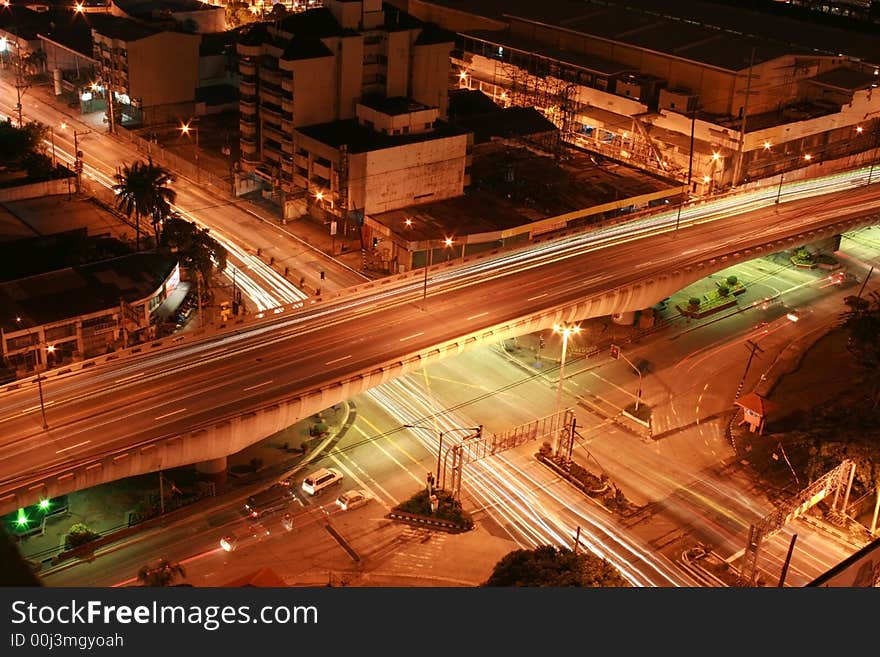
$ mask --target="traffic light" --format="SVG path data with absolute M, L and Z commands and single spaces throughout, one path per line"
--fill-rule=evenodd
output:
M 620 355 L 620 348 L 616 345 L 611 345 L 610 350 L 610 354 L 613 359 L 619 359 Z

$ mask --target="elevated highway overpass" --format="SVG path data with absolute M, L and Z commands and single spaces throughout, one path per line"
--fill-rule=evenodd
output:
M 802 182 L 786 190 L 786 203 L 775 205 L 776 187 L 691 207 L 680 213 L 666 212 L 585 233 L 556 237 L 523 249 L 450 263 L 362 285 L 316 302 L 282 309 L 195 340 L 139 348 L 140 352 L 72 371 L 50 373 L 42 383 L 49 429 L 43 430 L 35 381 L 23 381 L 6 387 L 0 398 L 0 514 L 54 496 L 129 476 L 199 462 L 222 469 L 227 456 L 329 406 L 399 376 L 474 347 L 548 328 L 558 321 L 572 321 L 644 308 L 714 271 L 766 254 L 824 239 L 880 221 L 880 185 L 864 185 L 865 171 Z

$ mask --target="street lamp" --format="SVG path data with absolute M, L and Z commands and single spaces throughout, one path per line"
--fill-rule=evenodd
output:
M 425 257 L 424 275 L 423 284 L 423 300 L 426 300 L 427 294 L 428 270 L 429 265 L 433 264 L 433 249 L 430 244 L 430 239 L 427 243 L 427 247 Z M 447 250 L 447 261 L 449 257 L 449 250 L 454 243 L 453 238 L 447 237 L 444 241 L 444 246 Z
M 569 336 L 580 332 L 580 326 L 563 323 L 553 325 L 553 332 L 562 335 L 562 347 L 559 371 L 556 406 L 557 424 L 557 430 L 555 436 L 555 444 L 553 447 L 554 456 L 559 447 L 561 440 L 562 424 L 560 420 L 560 416 L 562 411 L 562 395 L 567 346 Z
M 39 345 L 35 359 L 34 368 L 37 373 L 36 379 L 37 383 L 42 421 L 42 426 L 45 431 L 49 428 L 46 417 L 43 390 L 42 389 L 42 377 L 39 368 L 41 359 L 39 355 Z M 47 353 L 50 354 L 54 353 L 55 348 L 53 344 L 47 347 Z M 21 317 L 17 316 L 15 319 L 19 327 L 21 326 Z M 29 336 L 35 334 L 32 332 L 28 332 Z
M 479 435 L 482 434 L 483 425 L 479 425 L 478 427 L 465 427 L 455 428 L 439 432 L 439 440 L 437 458 L 436 480 L 439 484 L 440 479 L 441 465 L 441 455 L 444 435 L 447 434 L 458 431 L 462 431 Z M 404 424 L 404 428 L 421 429 L 429 431 L 434 431 L 434 428 L 426 426 L 409 424 Z
M 197 122 L 198 119 L 190 119 L 189 121 L 181 125 L 180 129 L 183 136 L 188 136 L 191 131 L 195 133 L 195 160 L 197 183 L 201 182 L 200 181 L 199 152 L 199 128 L 190 124 Z
M 623 353 L 618 346 L 612 345 L 611 350 L 611 354 L 614 359 L 621 358 L 634 369 L 639 378 L 638 390 L 637 392 L 635 406 L 635 411 L 638 411 L 640 404 L 642 392 L 642 374 L 639 368 L 634 365 Z

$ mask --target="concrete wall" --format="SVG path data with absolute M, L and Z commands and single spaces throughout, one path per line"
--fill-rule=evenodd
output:
M 541 310 L 530 316 L 470 333 L 420 352 L 402 354 L 399 358 L 352 373 L 344 380 L 332 381 L 311 390 L 297 392 L 291 399 L 211 422 L 187 433 L 160 440 L 152 440 L 95 458 L 65 464 L 46 471 L 39 477 L 21 477 L 0 488 L 0 514 L 8 513 L 48 497 L 53 497 L 127 477 L 219 458 L 236 452 L 330 406 L 398 377 L 474 348 L 509 338 L 549 329 L 554 323 L 579 321 L 591 317 L 611 315 L 645 308 L 689 284 L 723 268 L 767 254 L 818 241 L 860 227 L 877 223 L 878 216 L 849 218 L 827 228 L 794 235 L 787 239 L 764 243 L 692 264 L 587 297 L 575 304 Z M 418 270 L 394 278 L 375 281 L 347 290 L 344 294 L 356 294 L 381 287 L 398 278 L 422 278 L 423 272 Z M 431 268 L 438 271 L 456 264 L 446 263 Z
M 143 107 L 170 105 L 179 103 L 194 102 L 196 89 L 199 84 L 199 47 L 201 35 L 163 32 L 127 44 L 128 80 L 128 94 L 133 99 L 141 99 Z M 174 71 L 174 75 L 169 75 L 169 71 Z
M 417 142 L 392 148 L 350 156 L 349 176 L 352 186 L 358 185 L 362 188 L 366 214 L 375 214 L 415 204 L 460 196 L 463 192 L 463 186 L 467 141 L 467 135 L 456 136 Z M 353 201 L 361 196 L 360 190 L 352 190 L 350 195 Z

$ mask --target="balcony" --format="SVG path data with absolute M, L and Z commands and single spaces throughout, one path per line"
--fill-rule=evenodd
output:
M 280 71 L 261 67 L 259 73 L 261 81 L 280 87 L 282 81 L 282 77 Z
M 262 85 L 260 89 L 260 96 L 262 100 L 277 106 L 281 106 L 282 102 L 282 95 L 280 90 L 269 85 Z
M 246 95 L 252 96 L 256 94 L 256 86 L 254 82 L 250 81 L 246 81 L 243 79 L 239 81 L 240 89 L 241 94 Z
M 288 93 L 292 95 L 294 88 L 293 81 L 288 77 L 286 77 L 281 79 L 281 87 L 283 91 Z
M 293 155 L 294 149 L 292 141 L 288 140 L 284 140 L 281 145 L 281 149 L 285 156 L 289 157 Z
M 294 154 L 294 161 L 297 166 L 302 168 L 303 170 L 307 170 L 308 166 L 308 156 L 300 154 Z
M 314 176 L 318 176 L 324 179 L 329 180 L 331 176 L 330 171 L 330 167 L 319 163 L 316 160 L 312 165 L 312 172 Z
M 294 110 L 293 100 L 286 98 L 282 98 L 281 103 L 281 107 L 283 111 L 287 112 L 292 114 Z
M 256 76 L 256 65 L 253 61 L 249 61 L 244 59 L 239 59 L 239 71 L 240 75 L 245 76 Z
M 253 140 L 256 136 L 257 131 L 255 123 L 240 122 L 239 127 L 240 134 L 242 139 L 249 138 Z
M 280 125 L 281 115 L 280 107 L 270 105 L 265 103 L 261 103 L 260 110 L 260 114 L 263 119 Z
M 239 102 L 241 112 L 246 113 L 253 114 L 256 110 L 256 105 L 255 100 L 250 98 L 240 97 Z

